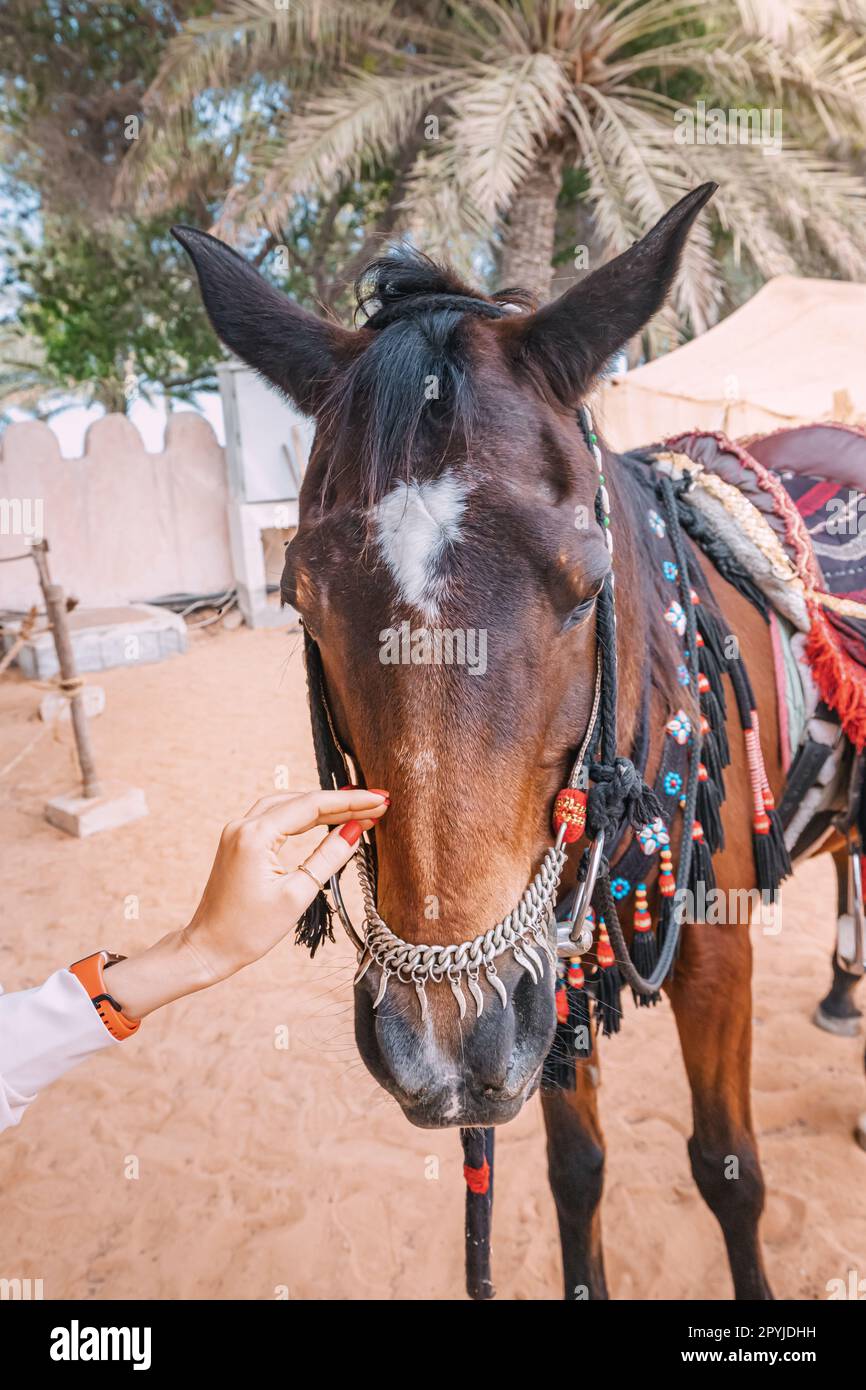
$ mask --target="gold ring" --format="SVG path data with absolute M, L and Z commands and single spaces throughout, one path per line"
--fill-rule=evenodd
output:
M 296 865 L 296 870 L 305 873 L 316 885 L 319 891 L 323 893 L 325 892 L 325 886 L 312 872 L 305 864 Z

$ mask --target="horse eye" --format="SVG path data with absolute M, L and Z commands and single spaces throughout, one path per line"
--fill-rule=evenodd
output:
M 571 611 L 563 624 L 562 631 L 567 631 L 578 625 L 590 614 L 595 605 L 597 594 L 584 601 Z

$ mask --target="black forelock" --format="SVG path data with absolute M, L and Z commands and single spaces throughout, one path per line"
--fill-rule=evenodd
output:
M 328 408 L 329 417 L 346 447 L 339 451 L 359 461 L 359 501 L 366 507 L 378 502 L 397 478 L 409 479 L 422 428 L 426 443 L 442 454 L 453 440 L 467 450 L 477 412 L 465 335 L 460 331 L 466 315 L 499 319 L 507 312 L 503 300 L 522 306 L 528 301 L 517 291 L 489 298 L 463 283 L 453 269 L 439 264 L 405 243 L 365 268 L 356 283 L 356 318 L 363 317 L 362 327 L 375 333 L 369 345 L 338 380 Z

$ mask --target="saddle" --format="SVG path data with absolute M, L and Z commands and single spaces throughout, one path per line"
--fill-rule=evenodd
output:
M 694 431 L 666 439 L 657 454 L 675 478 L 689 477 L 689 497 L 725 539 L 777 615 L 804 637 L 802 656 L 820 699 L 836 716 L 847 738 L 860 753 L 866 744 L 866 433 L 845 425 L 813 425 L 734 442 L 719 432 Z

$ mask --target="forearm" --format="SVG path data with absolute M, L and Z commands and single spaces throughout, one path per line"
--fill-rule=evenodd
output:
M 109 967 L 105 972 L 106 987 L 128 1018 L 140 1019 L 178 998 L 205 988 L 226 977 L 208 966 L 201 954 L 189 941 L 185 930 L 169 933 L 140 954 L 124 959 Z

